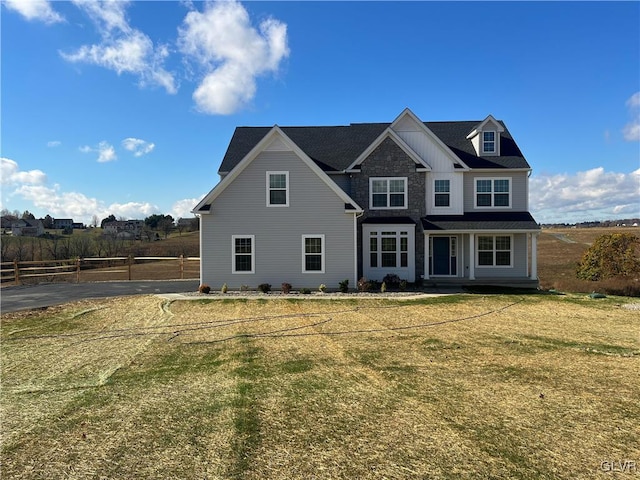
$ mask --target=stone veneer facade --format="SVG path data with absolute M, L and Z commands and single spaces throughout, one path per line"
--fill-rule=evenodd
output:
M 424 274 L 424 235 L 420 218 L 426 216 L 426 204 L 425 173 L 415 171 L 418 166 L 392 139 L 387 138 L 361 163 L 361 172 L 353 173 L 351 179 L 351 196 L 365 211 L 362 217 L 358 218 L 358 276 L 362 276 L 363 267 L 362 240 L 362 221 L 377 217 L 410 217 L 415 223 L 415 264 L 416 282 L 420 282 Z M 369 203 L 369 181 L 370 177 L 406 177 L 408 191 L 407 195 L 408 209 L 389 209 L 371 210 Z

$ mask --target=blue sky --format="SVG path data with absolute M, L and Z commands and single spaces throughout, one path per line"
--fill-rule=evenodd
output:
M 217 170 L 236 125 L 344 125 L 353 122 L 392 122 L 407 106 L 423 121 L 482 120 L 489 114 L 504 120 L 532 167 L 530 207 L 539 222 L 569 222 L 640 216 L 640 2 L 627 2 L 129 2 L 1 0 L 1 208 L 88 222 L 94 217 L 144 218 L 156 212 L 190 218 L 190 210 L 218 181 Z

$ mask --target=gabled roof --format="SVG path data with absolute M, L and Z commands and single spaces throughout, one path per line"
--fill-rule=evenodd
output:
M 351 165 L 393 124 L 390 123 L 357 123 L 346 126 L 299 126 L 279 127 L 281 131 L 326 173 L 345 171 Z M 500 156 L 478 157 L 467 135 L 484 121 L 476 121 L 422 122 L 463 164 L 473 169 L 498 169 L 505 168 L 530 169 L 529 165 L 502 121 L 496 121 L 504 130 L 500 136 Z M 272 127 L 237 127 L 234 133 L 219 169 L 219 174 L 227 174 L 271 131 Z
M 355 201 L 332 181 L 323 170 L 323 167 L 316 162 L 291 139 L 281 128 L 276 125 L 263 134 L 257 141 L 231 169 L 231 170 L 198 204 L 192 211 L 194 213 L 205 213 L 210 211 L 210 205 L 245 168 L 273 141 L 278 138 L 282 141 L 285 146 L 290 149 L 345 203 L 345 210 L 353 210 L 354 213 L 358 213 L 363 210 Z M 243 146 L 242 151 L 251 143 L 248 142 L 240 142 Z

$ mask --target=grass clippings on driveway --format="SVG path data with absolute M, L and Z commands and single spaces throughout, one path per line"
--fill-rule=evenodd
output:
M 603 478 L 602 461 L 640 461 L 640 410 L 637 379 L 640 359 L 640 311 L 620 308 L 628 299 L 593 299 L 582 296 L 502 296 L 460 295 L 408 301 L 387 300 L 215 299 L 167 303 L 156 297 L 132 297 L 83 302 L 44 310 L 2 315 L 2 478 L 243 478 L 254 479 L 331 478 L 527 478 L 536 479 Z

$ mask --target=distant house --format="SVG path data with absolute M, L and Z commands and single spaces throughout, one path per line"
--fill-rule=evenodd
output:
M 73 219 L 57 219 L 57 218 L 53 220 L 53 229 L 60 229 L 73 228 Z
M 85 225 L 81 222 L 73 222 L 72 227 L 74 229 L 84 229 L 85 227 Z
M 118 238 L 133 239 L 139 239 L 144 225 L 144 220 L 127 220 L 125 221 L 116 221 L 105 223 L 103 229 L 103 233 L 106 235 L 113 236 Z
M 43 224 L 41 220 L 24 219 L 20 219 L 13 222 L 11 227 L 12 235 L 17 236 L 25 236 L 36 237 L 44 234 L 44 228 Z

